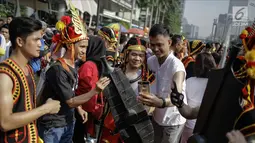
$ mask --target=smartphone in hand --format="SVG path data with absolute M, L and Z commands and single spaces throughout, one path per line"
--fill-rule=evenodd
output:
M 141 92 L 147 93 L 150 93 L 150 83 L 147 81 L 139 81 L 138 84 L 138 90 L 139 94 Z

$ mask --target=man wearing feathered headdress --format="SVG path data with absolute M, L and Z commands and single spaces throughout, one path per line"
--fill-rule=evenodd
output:
M 86 51 L 88 44 L 88 40 L 89 40 L 85 26 L 80 18 L 78 13 L 70 1 L 69 3 L 70 10 L 68 15 L 62 17 L 60 21 L 57 21 L 56 28 L 61 32 L 53 36 L 53 41 L 56 45 L 53 54 L 64 48 L 66 51 L 63 57 L 57 59 L 56 63 L 51 66 L 46 73 L 46 77 L 44 85 L 42 92 L 38 95 L 39 103 L 44 103 L 48 98 L 52 98 L 60 101 L 61 105 L 60 111 L 56 114 L 50 115 L 46 115 L 40 118 L 38 122 L 39 126 L 39 134 L 45 142 L 64 143 L 71 143 L 72 141 L 73 132 L 75 120 L 74 117 L 75 108 L 86 122 L 87 114 L 80 106 L 86 102 L 95 95 L 100 93 L 110 82 L 108 78 L 102 78 L 96 83 L 96 87 L 86 93 L 79 96 L 75 96 L 75 90 L 78 84 L 78 77 L 77 72 L 75 68 L 75 61 L 79 59 L 86 60 Z

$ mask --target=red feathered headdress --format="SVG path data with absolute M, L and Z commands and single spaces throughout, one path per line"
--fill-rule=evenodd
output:
M 74 43 L 75 43 L 81 40 L 88 40 L 87 29 L 86 31 L 86 26 L 80 18 L 78 13 L 72 3 L 69 0 L 70 14 L 71 15 L 66 15 L 61 18 L 56 24 L 56 29 L 60 31 L 61 32 L 53 36 L 52 41 L 55 43 L 57 43 L 56 46 L 53 51 L 53 54 L 58 52 L 63 46 L 64 45 L 66 46 L 67 50 L 71 50 L 72 56 L 70 57 L 74 63 Z

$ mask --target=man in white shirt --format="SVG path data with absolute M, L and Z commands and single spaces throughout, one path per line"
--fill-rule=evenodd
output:
M 157 107 L 154 112 L 153 115 L 154 139 L 154 143 L 179 143 L 180 138 L 186 119 L 182 117 L 177 108 L 172 106 L 169 96 L 172 92 L 173 82 L 177 83 L 176 84 L 177 90 L 179 93 L 183 93 L 183 100 L 186 104 L 185 90 L 186 86 L 185 82 L 185 78 L 186 74 L 184 66 L 181 61 L 174 56 L 173 52 L 170 48 L 171 44 L 170 33 L 168 29 L 162 25 L 156 23 L 151 29 L 149 34 L 150 40 L 150 46 L 152 50 L 155 55 L 148 59 L 148 65 L 149 69 L 156 73 L 156 81 L 151 86 L 151 94 L 141 93 L 138 99 L 145 104 L 151 106 Z
M 6 42 L 5 38 L 1 33 L 0 35 L 0 62 L 4 61 L 5 57 L 6 47 Z
M 1 27 L 0 28 L 0 35 L 1 33 L 4 37 L 6 42 L 5 50 L 5 54 L 2 58 L 1 56 L 2 60 L 6 60 L 5 59 L 9 58 L 10 54 L 10 50 L 11 44 L 9 32 L 9 26 L 10 25 L 6 24 Z

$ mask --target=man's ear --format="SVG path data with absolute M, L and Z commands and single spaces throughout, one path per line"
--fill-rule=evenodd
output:
M 170 47 L 172 44 L 172 40 L 170 39 L 168 41 Z
M 22 47 L 24 45 L 24 41 L 21 37 L 17 37 L 16 40 L 16 45 L 20 47 Z

